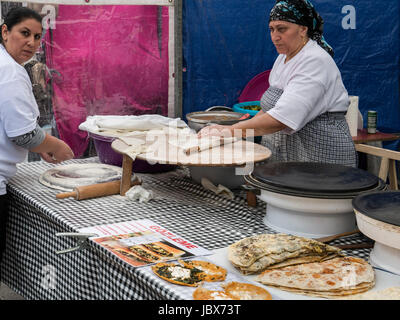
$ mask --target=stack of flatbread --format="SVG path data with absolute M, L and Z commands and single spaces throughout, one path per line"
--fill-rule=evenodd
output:
M 340 299 L 345 300 L 400 300 L 400 287 L 392 287 L 384 289 L 375 291 L 371 291 L 364 293 L 358 294 L 342 298 Z
M 228 257 L 232 264 L 245 274 L 263 272 L 256 277 L 256 281 L 265 285 L 296 293 L 327 298 L 338 298 L 365 292 L 372 288 L 375 284 L 375 274 L 371 265 L 363 259 L 343 256 L 340 249 L 311 239 L 284 234 L 262 234 L 242 239 L 228 247 Z
M 301 237 L 284 234 L 261 234 L 245 238 L 229 246 L 228 251 L 228 260 L 244 274 L 258 273 L 267 269 L 278 268 L 298 264 L 324 261 L 341 255 L 341 249 L 313 240 Z
M 371 266 L 363 259 L 351 257 L 338 257 L 327 261 L 288 266 L 280 269 L 267 270 L 257 276 L 256 280 L 268 286 L 272 286 L 283 290 L 300 294 L 329 298 L 339 298 L 345 296 L 361 293 L 367 291 L 373 287 L 375 283 L 375 275 Z

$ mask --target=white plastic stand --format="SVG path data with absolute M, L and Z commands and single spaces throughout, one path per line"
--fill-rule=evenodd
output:
M 263 219 L 265 225 L 278 232 L 310 238 L 318 238 L 351 231 L 356 228 L 356 222 L 350 199 L 330 199 L 308 198 L 286 195 L 276 193 L 263 190 L 259 198 L 267 203 L 266 214 Z

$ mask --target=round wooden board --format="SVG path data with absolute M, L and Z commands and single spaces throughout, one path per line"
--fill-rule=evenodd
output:
M 243 166 L 247 163 L 254 163 L 266 160 L 270 157 L 271 151 L 267 148 L 258 144 L 244 140 L 240 140 L 232 143 L 216 147 L 199 152 L 192 153 L 187 156 L 182 149 L 168 143 L 167 139 L 163 139 L 154 142 L 151 146 L 152 151 L 137 155 L 137 159 L 146 160 L 151 163 L 170 164 L 174 165 L 197 166 Z M 119 153 L 130 155 L 124 151 L 132 147 L 119 139 L 115 139 L 112 143 L 113 150 Z

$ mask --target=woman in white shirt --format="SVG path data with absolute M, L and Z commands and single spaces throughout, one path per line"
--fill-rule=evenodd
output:
M 342 164 L 353 167 L 357 165 L 357 158 L 354 144 L 345 117 L 350 102 L 339 71 L 333 59 L 333 50 L 326 42 L 323 36 L 323 20 L 308 0 L 288 0 L 286 1 L 277 1 L 270 14 L 269 27 L 272 40 L 279 54 L 270 73 L 269 82 L 270 86 L 261 99 L 260 104 L 262 109 L 256 116 L 249 120 L 240 122 L 230 126 L 209 126 L 200 131 L 199 136 L 212 135 L 238 136 L 238 129 L 242 137 L 251 136 L 263 136 L 262 143 L 272 151 L 271 161 L 285 162 L 290 161 L 316 162 Z
M 41 16 L 34 11 L 24 7 L 20 7 L 11 10 L 7 15 L 4 22 L 1 26 L 0 49 L 0 260 L 4 239 L 4 230 L 8 200 L 6 194 L 6 188 L 7 180 L 13 176 L 17 170 L 16 164 L 25 160 L 29 150 L 40 154 L 45 161 L 55 163 L 74 158 L 74 154 L 68 145 L 61 140 L 45 133 L 37 124 L 39 112 L 32 90 L 30 79 L 22 64 L 32 58 L 40 44 L 42 32 Z

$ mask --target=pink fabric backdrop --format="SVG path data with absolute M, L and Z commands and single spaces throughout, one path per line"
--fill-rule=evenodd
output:
M 58 130 L 61 138 L 73 149 L 76 157 L 80 157 L 88 146 L 87 133 L 78 129 L 79 124 L 85 121 L 88 115 L 137 115 L 158 113 L 166 116 L 168 112 L 168 8 L 162 7 L 162 35 L 160 44 L 157 24 L 158 6 L 59 6 L 56 28 L 46 34 L 46 62 L 49 68 L 58 71 L 61 75 L 53 74 L 53 107 Z

